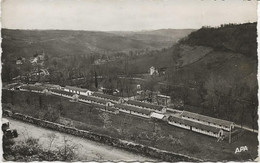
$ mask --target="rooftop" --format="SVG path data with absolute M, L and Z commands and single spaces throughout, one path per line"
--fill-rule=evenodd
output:
M 131 106 L 129 106 L 122 104 L 115 104 L 114 107 L 123 109 L 136 112 L 141 113 L 146 115 L 150 115 L 151 111 L 139 108 Z
M 80 95 L 79 98 L 85 100 L 92 101 L 103 104 L 106 104 L 108 102 L 106 100 L 100 99 L 95 97 L 89 96 Z
M 32 90 L 39 91 L 43 91 L 45 88 L 41 86 L 28 85 L 24 85 L 19 88 L 23 89 Z
M 166 116 L 163 114 L 161 114 L 153 112 L 151 113 L 151 117 L 159 119 L 162 119 Z
M 211 126 L 206 125 L 199 123 L 194 122 L 189 120 L 186 120 L 182 118 L 175 116 L 169 116 L 168 121 L 170 122 L 174 122 L 172 121 L 176 122 L 186 125 L 194 127 L 202 130 L 214 132 L 212 133 L 217 133 L 222 129 Z
M 50 90 L 53 92 L 66 95 L 71 96 L 73 96 L 75 93 L 65 91 L 56 89 L 52 89 L 54 90 Z
M 155 110 L 161 111 L 163 108 L 162 106 L 152 104 L 138 101 L 132 100 L 128 100 L 127 103 L 131 105 L 139 106 L 149 108 Z
M 172 98 L 170 96 L 162 95 L 157 95 L 157 97 L 170 98 Z
M 182 111 L 184 112 L 180 115 L 193 118 L 198 119 L 202 121 L 208 122 L 216 124 L 223 126 L 229 127 L 231 125 L 235 123 L 228 121 L 224 120 L 211 117 L 199 114 L 186 111 Z
M 96 92 L 95 92 L 91 95 L 93 96 L 101 98 L 103 98 L 115 101 L 119 101 L 120 98 L 116 96 L 109 95 Z
M 66 89 L 68 89 L 82 92 L 87 92 L 89 90 L 85 89 L 72 86 L 65 86 Z

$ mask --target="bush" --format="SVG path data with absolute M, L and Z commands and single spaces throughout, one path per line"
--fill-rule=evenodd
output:
M 65 139 L 64 140 L 64 146 L 62 146 L 52 150 L 43 148 L 42 145 L 39 144 L 39 140 L 31 137 L 30 137 L 26 139 L 27 140 L 16 142 L 16 143 L 11 139 L 3 139 L 3 152 L 4 152 L 3 156 L 5 160 L 10 161 L 18 161 L 22 162 L 35 161 L 71 161 L 75 159 L 76 157 L 75 150 L 76 146 L 74 145 L 69 145 Z

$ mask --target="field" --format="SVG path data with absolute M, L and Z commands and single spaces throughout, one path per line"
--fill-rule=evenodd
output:
M 72 121 L 75 127 L 88 130 L 102 134 L 108 135 L 154 147 L 187 155 L 203 159 L 204 160 L 216 161 L 225 160 L 243 160 L 254 159 L 257 155 L 257 149 L 258 143 L 257 138 L 257 134 L 247 132 L 235 142 L 230 144 L 226 141 L 219 142 L 214 138 L 195 133 L 169 125 L 165 122 L 161 121 L 160 122 L 137 117 L 121 113 L 116 115 L 108 113 L 105 113 L 90 106 L 82 103 L 77 103 L 71 102 L 67 99 L 51 95 L 45 95 L 29 92 L 20 92 L 3 90 L 2 100 L 4 109 L 8 109 L 35 117 L 59 122 L 59 116 Z M 248 151 L 235 154 L 235 149 L 245 145 L 248 147 Z

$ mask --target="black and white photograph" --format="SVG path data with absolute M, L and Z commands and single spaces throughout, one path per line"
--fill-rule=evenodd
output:
M 258 0 L 253 0 L 1 0 L 1 61 L 2 161 L 7 162 L 57 161 L 66 162 L 84 161 L 137 162 L 222 162 L 233 161 L 237 162 L 258 161 L 258 95 L 257 14 Z

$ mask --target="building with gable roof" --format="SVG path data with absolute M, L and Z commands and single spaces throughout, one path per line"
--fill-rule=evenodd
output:
M 234 122 L 232 122 L 224 120 L 211 117 L 199 114 L 186 111 L 183 111 L 181 115 L 183 119 L 185 119 L 202 124 L 215 127 L 220 128 L 227 131 L 231 131 L 235 126 Z

